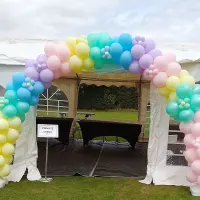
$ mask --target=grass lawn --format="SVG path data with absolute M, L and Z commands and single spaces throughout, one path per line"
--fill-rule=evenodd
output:
M 136 179 L 126 178 L 97 178 L 75 177 L 64 177 L 60 178 L 56 178 L 50 183 L 33 182 L 23 181 L 19 183 L 9 183 L 5 188 L 0 191 L 0 198 L 3 200 L 147 200 L 187 200 L 194 199 L 190 193 L 189 188 L 185 187 L 163 186 L 146 185 L 138 183 Z M 200 199 L 200 198 L 196 197 L 195 199 Z

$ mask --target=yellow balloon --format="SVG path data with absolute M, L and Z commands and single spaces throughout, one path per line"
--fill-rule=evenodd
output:
M 70 57 L 69 61 L 69 65 L 73 72 L 74 71 L 76 73 L 78 73 L 82 71 L 83 67 L 83 60 L 78 57 L 79 56 L 74 55 Z
M 0 132 L 3 131 L 3 132 L 8 130 L 9 126 L 9 124 L 7 120 L 2 118 L 0 118 Z
M 86 58 L 83 62 L 83 64 L 84 70 L 88 71 L 92 71 L 94 67 L 94 63 L 90 58 Z
M 4 134 L 0 134 L 0 145 L 2 145 L 6 143 L 6 136 Z
M 23 130 L 23 127 L 21 125 L 19 129 L 17 129 L 17 130 L 19 134 L 21 134 Z
M 68 47 L 70 50 L 71 55 L 74 55 L 75 54 L 76 46 L 77 42 L 76 44 L 76 38 L 74 37 L 69 37 L 68 39 L 67 37 L 66 43 Z
M 171 76 L 167 79 L 166 86 L 167 88 L 172 91 L 176 91 L 177 86 L 180 84 L 180 79 L 176 76 Z
M 169 91 L 168 88 L 164 87 L 160 87 L 162 88 L 158 88 L 158 91 L 161 96 L 168 96 L 169 95 Z
M 185 70 L 181 70 L 180 74 L 179 75 L 180 78 L 184 76 L 189 76 L 189 72 Z
M 14 146 L 12 144 L 8 143 L 7 143 L 3 145 L 1 149 L 3 157 L 4 156 L 11 156 L 14 152 Z
M 19 132 L 17 130 L 13 129 L 10 128 L 8 131 L 7 136 L 6 134 L 7 138 L 7 141 L 12 144 L 15 144 L 17 139 L 19 138 Z
M 170 101 L 174 101 L 178 99 L 177 94 L 176 96 L 176 92 L 173 92 L 169 94 L 169 96 L 168 100 Z
M 193 88 L 195 84 L 195 79 L 191 76 L 183 76 L 181 77 L 180 78 L 181 83 L 186 83 L 192 86 Z
M 76 52 L 77 56 L 80 56 L 78 57 L 85 59 L 83 58 L 88 58 L 89 57 L 89 53 L 90 49 L 88 45 L 84 43 L 79 43 L 76 47 Z
M 1 154 L 0 156 L 0 168 L 6 163 L 5 160 L 5 159 Z
M 8 118 L 9 127 L 17 130 L 21 127 L 22 123 L 19 117 L 14 117 L 9 119 Z
M 0 168 L 0 177 L 5 177 L 9 175 L 11 170 L 10 171 L 10 166 L 7 164 L 4 165 L 4 166 Z
M 13 161 L 13 156 L 7 156 L 9 157 L 4 157 L 5 161 L 6 164 L 10 165 Z

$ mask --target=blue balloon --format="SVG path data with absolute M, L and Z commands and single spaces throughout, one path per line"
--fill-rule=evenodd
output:
M 15 106 L 13 105 L 7 105 L 7 107 L 6 105 L 2 111 L 5 117 L 10 118 L 14 117 L 15 115 L 16 117 L 17 111 L 17 110 Z
M 166 107 L 166 112 L 171 116 L 177 116 L 179 113 L 179 106 L 177 102 L 175 101 L 171 101 L 173 102 L 169 102 Z
M 176 89 L 176 93 L 178 97 L 183 99 L 189 97 L 191 97 L 193 94 L 193 89 L 190 85 L 186 83 L 183 83 L 179 85 Z
M 36 81 L 33 87 L 33 92 L 32 93 L 37 96 L 38 95 L 42 94 L 44 91 L 44 86 L 40 81 Z
M 125 51 L 121 54 L 120 59 L 120 64 L 125 70 L 129 70 L 129 67 L 133 59 L 131 53 L 129 51 Z
M 6 93 L 4 95 L 5 99 L 8 99 L 9 100 L 9 104 L 15 104 L 16 103 L 18 98 L 17 95 L 16 91 L 14 90 L 10 90 L 6 91 Z
M 26 78 L 24 73 L 23 73 L 18 72 L 14 74 L 12 78 L 14 87 L 17 88 L 21 87 L 24 81 L 25 81 L 25 77 Z
M 14 89 L 13 82 L 14 81 L 9 81 L 11 82 L 8 82 L 6 86 L 6 90 L 13 90 Z
M 110 55 L 111 55 L 113 60 L 115 60 L 119 59 L 119 58 L 123 52 L 123 47 L 118 43 L 113 43 L 110 47 Z
M 25 102 L 18 101 L 20 102 L 17 102 L 16 106 L 18 114 L 19 113 L 27 113 L 29 111 L 30 107 L 29 103 Z
M 131 35 L 127 33 L 124 33 L 120 35 L 118 41 L 123 47 L 124 50 L 126 50 L 130 51 L 133 45 L 132 42 L 132 36 Z
M 18 89 L 17 92 L 18 98 L 22 101 L 29 102 L 31 98 L 31 93 L 28 89 L 24 88 L 22 88 L 22 87 Z
M 190 109 L 186 110 L 182 110 L 179 114 L 179 119 L 183 122 L 189 122 L 193 120 L 194 116 L 194 111 Z
M 29 102 L 31 106 L 36 106 L 38 103 L 39 102 L 39 98 L 35 96 L 32 96 Z
M 25 120 L 25 114 L 21 113 L 17 113 L 17 115 L 21 120 L 21 122 L 24 122 Z
M 196 111 L 200 109 L 200 95 L 199 94 L 195 94 L 191 97 L 190 106 L 192 110 Z

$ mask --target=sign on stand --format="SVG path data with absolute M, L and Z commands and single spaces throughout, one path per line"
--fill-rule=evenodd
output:
M 51 182 L 53 179 L 52 178 L 48 178 L 47 176 L 48 164 L 48 142 L 49 138 L 58 138 L 59 136 L 59 134 L 58 125 L 44 124 L 38 124 L 37 131 L 37 137 L 42 138 L 46 138 L 46 151 L 45 168 L 45 177 L 40 180 L 43 182 Z

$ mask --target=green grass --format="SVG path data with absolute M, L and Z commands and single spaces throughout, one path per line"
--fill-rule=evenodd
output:
M 19 183 L 9 183 L 5 188 L 0 191 L 0 198 L 3 200 L 148 200 L 189 200 L 193 198 L 189 192 L 189 188 L 185 187 L 163 186 L 157 186 L 140 184 L 136 179 L 126 178 L 97 178 L 75 177 L 64 177 L 60 178 L 56 178 L 50 183 L 33 182 L 23 181 Z M 194 199 L 196 199 L 200 199 L 198 197 Z

